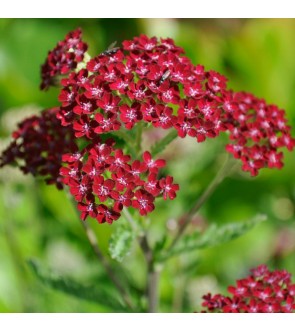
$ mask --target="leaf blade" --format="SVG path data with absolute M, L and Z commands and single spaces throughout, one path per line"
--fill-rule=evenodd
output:
M 129 224 L 127 224 L 121 223 L 112 235 L 109 242 L 109 252 L 112 258 L 113 259 L 119 262 L 122 262 L 125 257 L 130 254 L 134 238 L 135 238 L 134 233 L 131 228 Z
M 161 261 L 166 260 L 174 256 L 178 255 L 195 250 L 199 249 L 199 250 L 208 248 L 222 244 L 228 242 L 237 238 L 243 235 L 249 231 L 261 222 L 266 220 L 266 216 L 261 214 L 262 215 L 258 215 L 251 219 L 243 222 L 228 223 L 219 227 L 215 224 L 211 225 L 204 234 L 195 233 L 190 235 L 185 236 L 179 241 L 178 245 L 174 247 L 171 251 L 165 253 L 157 258 Z
M 51 271 L 45 271 L 37 261 L 30 259 L 28 263 L 35 276 L 39 279 L 42 284 L 55 290 L 60 291 L 68 295 L 97 304 L 105 306 L 111 309 L 115 312 L 128 312 L 127 308 L 117 299 L 108 292 L 103 289 L 104 288 L 99 289 L 98 287 L 90 285 L 82 285 L 76 281 L 70 278 L 63 277 L 56 274 Z

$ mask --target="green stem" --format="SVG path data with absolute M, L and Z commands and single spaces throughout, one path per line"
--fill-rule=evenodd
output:
M 121 129 L 117 131 L 113 131 L 112 133 L 113 135 L 118 137 L 119 138 L 123 139 L 126 143 L 127 145 L 128 143 L 131 139 L 131 137 L 128 133 L 127 131 Z
M 186 278 L 181 275 L 174 280 L 174 293 L 172 307 L 172 312 L 177 313 L 182 312 L 183 302 L 184 298 L 185 288 L 188 283 L 186 279 L 185 281 Z
M 117 277 L 115 273 L 103 254 L 98 245 L 97 239 L 95 234 L 91 228 L 89 226 L 88 222 L 84 221 L 81 221 L 83 227 L 89 242 L 95 254 L 113 283 L 121 294 L 122 297 L 126 305 L 131 309 L 133 309 L 133 306 L 130 298 L 125 289 Z
M 137 224 L 130 213 L 128 209 L 129 208 L 124 208 L 122 211 L 122 212 L 127 220 L 130 224 L 132 229 L 133 229 L 133 231 L 137 232 Z
M 113 135 L 124 140 L 130 151 L 131 154 L 135 159 L 136 155 L 136 151 L 134 142 L 132 137 L 127 131 L 120 129 L 121 130 L 112 132 Z
M 168 144 L 169 144 L 175 139 L 178 137 L 178 134 L 176 130 L 172 130 L 174 131 L 171 131 L 159 141 L 154 144 L 151 149 L 151 153 L 153 157 L 164 150 Z
M 135 143 L 135 147 L 137 154 L 138 158 L 141 154 L 141 146 L 142 136 L 143 128 L 142 123 L 139 122 L 137 125 L 136 139 Z
M 157 271 L 154 266 L 151 266 L 148 270 L 148 281 L 147 288 L 148 308 L 148 312 L 151 313 L 156 313 L 158 312 L 159 298 L 159 289 L 160 271 Z
M 147 266 L 147 274 L 146 295 L 148 303 L 148 313 L 154 313 L 158 311 L 159 293 L 158 287 L 159 283 L 160 275 L 160 270 L 155 268 L 154 255 L 152 249 L 149 245 L 147 235 L 145 230 L 141 229 L 141 233 L 138 238 L 138 242 L 141 249 L 145 258 Z M 136 223 L 132 216 L 129 212 L 127 208 L 123 208 L 123 213 L 131 225 L 133 229 L 136 229 Z
M 141 234 L 138 239 L 139 245 L 142 251 L 146 261 L 147 267 L 146 293 L 148 304 L 148 313 L 154 313 L 158 311 L 159 294 L 159 290 L 160 270 L 156 269 L 155 263 L 154 254 L 152 249 L 148 242 L 147 234 L 146 230 L 142 230 Z M 141 148 L 143 127 L 143 123 L 138 123 L 137 127 L 135 143 L 136 158 L 140 159 L 142 146 Z M 133 228 L 134 229 L 137 224 L 127 209 L 123 209 L 123 213 Z
M 146 294 L 148 302 L 148 313 L 154 313 L 158 312 L 159 294 L 160 269 L 155 266 L 155 262 L 153 252 L 148 242 L 146 234 L 145 234 L 139 239 L 139 243 L 145 258 L 147 265 L 147 275 Z
M 183 222 L 178 230 L 178 231 L 168 250 L 169 252 L 175 246 L 190 223 L 191 223 L 192 219 L 194 216 L 209 198 L 223 180 L 228 176 L 232 169 L 235 164 L 236 161 L 231 158 L 227 158 L 223 166 L 213 179 L 196 203 L 190 210 L 183 221 Z
M 109 277 L 122 296 L 123 300 L 127 306 L 128 307 L 132 310 L 133 310 L 133 305 L 131 300 L 123 285 L 121 283 L 120 279 L 118 279 L 116 274 L 107 260 L 100 249 L 98 243 L 97 238 L 94 232 L 90 227 L 88 222 L 81 220 L 82 225 L 88 240 L 96 256 L 104 268 Z M 73 205 L 75 211 L 78 216 L 79 221 L 80 220 L 80 216 L 79 216 L 76 204 L 71 194 L 67 192 L 71 202 Z

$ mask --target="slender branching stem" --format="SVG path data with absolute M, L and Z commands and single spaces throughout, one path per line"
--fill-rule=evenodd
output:
M 153 255 L 153 251 L 148 242 L 147 233 L 145 229 L 139 236 L 139 245 L 142 251 L 146 261 L 147 267 L 147 274 L 146 293 L 148 304 L 148 312 L 153 313 L 158 312 L 159 292 L 159 288 L 158 290 L 160 275 L 160 271 L 156 269 Z M 139 159 L 141 156 L 141 147 L 143 127 L 140 122 L 137 126 L 135 145 L 137 156 Z M 130 223 L 133 228 L 136 223 L 132 216 L 127 209 L 124 209 L 123 212 L 125 216 Z
M 159 300 L 159 288 L 160 274 L 160 270 L 156 270 L 154 266 L 152 268 L 148 270 L 148 283 L 147 287 L 148 307 L 148 312 L 151 313 L 156 313 L 158 312 Z
M 223 166 L 216 175 L 203 193 L 193 206 L 185 217 L 180 227 L 179 228 L 177 233 L 168 250 L 169 251 L 175 246 L 188 226 L 191 222 L 194 216 L 209 198 L 219 185 L 229 174 L 233 168 L 235 164 L 235 160 L 227 157 L 227 158 Z
M 151 153 L 153 157 L 154 157 L 161 152 L 174 140 L 178 137 L 178 135 L 177 131 L 173 131 L 175 130 L 169 132 L 163 138 L 155 143 L 151 148 Z
M 148 313 L 154 313 L 158 312 L 159 292 L 159 288 L 158 290 L 160 275 L 160 270 L 156 269 L 155 263 L 154 261 L 153 252 L 148 242 L 146 234 L 145 234 L 139 239 L 139 243 L 145 258 L 147 265 L 147 279 L 146 292 L 148 303 Z
M 155 267 L 153 253 L 152 249 L 148 242 L 147 234 L 145 230 L 141 229 L 141 231 L 138 238 L 138 242 L 144 256 L 147 266 L 147 276 L 146 293 L 148 304 L 148 313 L 154 313 L 158 311 L 159 292 L 158 288 L 160 275 L 160 271 Z M 127 208 L 123 208 L 123 213 L 133 229 L 135 229 L 134 225 L 137 226 L 135 221 L 130 213 Z
M 103 254 L 100 248 L 99 247 L 97 238 L 94 232 L 89 225 L 89 223 L 84 220 L 80 220 L 88 240 L 96 256 L 106 272 L 109 277 L 117 289 L 120 293 L 124 302 L 129 309 L 134 310 L 133 305 L 131 300 L 126 290 L 117 276 L 115 272 L 112 268 L 108 261 Z M 69 196 L 70 200 L 74 206 L 74 209 L 78 216 L 78 219 L 80 219 L 77 208 L 76 203 L 71 195 L 68 192 L 68 198 Z
M 104 268 L 109 277 L 120 293 L 126 305 L 131 309 L 133 309 L 133 306 L 130 298 L 125 289 L 118 278 L 107 260 L 100 249 L 98 245 L 97 238 L 95 234 L 86 221 L 81 221 L 81 223 L 86 234 L 88 240 L 96 256 Z
M 140 157 L 141 153 L 141 145 L 142 139 L 143 125 L 142 123 L 138 123 L 137 125 L 136 140 L 135 144 L 136 148 L 137 156 Z
M 129 223 L 133 231 L 137 232 L 137 225 L 136 221 L 135 221 L 127 208 L 124 208 L 122 211 L 123 214 Z
M 146 293 L 148 304 L 148 313 L 154 313 L 158 311 L 159 294 L 159 290 L 158 288 L 160 276 L 160 271 L 157 270 L 155 266 L 153 250 L 149 244 L 146 229 L 141 235 L 139 239 L 139 243 L 147 264 L 147 276 Z M 141 147 L 143 128 L 143 124 L 139 123 L 137 128 L 136 141 L 136 145 L 137 157 L 140 158 L 141 154 Z

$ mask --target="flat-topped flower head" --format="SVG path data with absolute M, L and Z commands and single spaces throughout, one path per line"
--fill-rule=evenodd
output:
M 206 308 L 206 312 L 237 313 L 288 313 L 295 312 L 295 284 L 291 284 L 291 274 L 284 270 L 276 270 L 272 272 L 265 265 L 261 265 L 256 268 L 251 270 L 251 275 L 243 279 L 237 280 L 236 285 L 228 287 L 229 296 L 225 296 L 218 294 L 213 296 L 209 293 L 203 297 L 204 301 L 201 305 Z
M 142 216 L 154 210 L 155 198 L 161 196 L 165 199 L 174 199 L 179 188 L 170 175 L 161 178 L 159 174 L 167 163 L 162 159 L 157 159 L 148 151 L 137 153 L 137 158 L 132 159 L 128 152 L 136 156 L 135 145 L 117 149 L 115 140 L 105 140 L 112 133 L 122 137 L 129 137 L 120 130 L 131 131 L 130 136 L 152 126 L 164 130 L 174 131 L 181 139 L 191 135 L 199 143 L 219 136 L 220 132 L 229 132 L 230 143 L 225 149 L 242 161 L 242 169 L 256 176 L 262 167 L 281 168 L 283 164 L 283 153 L 279 150 L 283 147 L 293 150 L 295 143 L 285 117 L 285 112 L 274 105 L 268 105 L 265 101 L 247 93 L 235 93 L 227 89 L 227 78 L 220 73 L 211 70 L 207 71 L 202 65 L 195 65 L 184 54 L 184 50 L 175 44 L 172 39 L 160 39 L 141 35 L 102 52 L 90 60 L 85 55 L 88 46 L 81 40 L 82 34 L 80 28 L 67 34 L 48 55 L 41 72 L 42 79 L 41 88 L 46 89 L 60 79 L 61 89 L 59 96 L 61 107 L 45 111 L 39 116 L 25 120 L 14 134 L 15 139 L 1 157 L 1 165 L 18 162 L 23 171 L 35 175 L 43 175 L 48 183 L 56 183 L 59 188 L 64 184 L 70 187 L 70 191 L 76 200 L 83 219 L 89 216 L 96 218 L 99 222 L 111 222 L 118 219 L 123 207 L 134 207 Z M 227 301 L 228 308 L 236 308 L 238 301 Z M 238 292 L 243 292 L 245 288 L 241 286 Z M 253 309 L 258 304 L 254 300 Z M 79 150 L 78 146 L 85 148 Z
M 45 110 L 40 114 L 30 117 L 18 124 L 18 129 L 12 135 L 14 139 L 6 150 L 2 154 L 0 158 L 0 167 L 7 165 L 18 165 L 24 173 L 29 173 L 35 176 L 43 177 L 48 184 L 55 184 L 60 190 L 62 187 L 61 177 L 59 173 L 63 155 L 67 153 L 76 151 L 77 147 L 74 142 L 74 135 L 71 128 L 61 126 L 60 121 L 56 118 L 57 108 Z
M 262 99 L 260 99 L 249 93 L 240 92 L 238 93 L 233 93 L 233 100 L 236 104 L 236 108 L 228 114 L 227 126 L 230 133 L 230 140 L 234 142 L 227 145 L 226 149 L 236 158 L 241 159 L 243 164 L 242 169 L 249 172 L 253 176 L 257 175 L 260 169 L 266 167 L 279 169 L 283 167 L 282 159 L 284 155 L 279 150 L 285 146 L 291 152 L 295 145 L 295 139 L 291 137 L 291 128 L 288 126 L 284 111 L 280 109 L 275 105 L 269 105 Z
M 203 141 L 208 137 L 214 137 L 227 128 L 218 125 L 221 119 L 219 108 L 222 107 L 226 89 L 226 78 L 220 74 L 212 71 L 206 72 L 202 66 L 196 66 L 187 58 L 183 54 L 183 49 L 175 45 L 171 39 L 162 39 L 152 38 L 142 35 L 130 41 L 124 41 L 121 47 L 114 48 L 111 55 L 107 52 L 103 52 L 94 58 L 89 60 L 86 65 L 87 70 L 83 69 L 75 73 L 70 73 L 69 78 L 62 81 L 64 87 L 58 99 L 63 103 L 59 115 L 63 125 L 71 125 L 79 138 L 82 135 L 87 136 L 86 130 L 81 131 L 81 122 L 86 126 L 88 118 L 88 126 L 82 128 L 91 128 L 91 122 L 95 118 L 98 123 L 97 134 L 107 133 L 124 127 L 129 131 L 140 122 L 149 123 L 156 128 L 171 129 L 176 129 L 182 138 L 187 134 L 195 137 L 199 141 Z M 119 121 L 121 125 L 111 126 L 114 120 Z M 200 105 L 208 105 L 205 114 Z M 107 117 L 109 125 L 105 124 Z M 231 104 L 227 100 L 227 105 Z M 104 122 L 103 127 L 100 122 Z
M 42 81 L 40 87 L 42 90 L 47 89 L 52 85 L 55 85 L 55 81 L 59 75 L 64 75 L 74 70 L 79 62 L 83 61 L 84 55 L 88 47 L 87 44 L 82 41 L 82 32 L 79 28 L 71 32 L 66 35 L 64 40 L 59 42 L 53 50 L 49 52 L 45 62 L 41 68 L 41 75 Z
M 70 73 L 68 78 L 62 80 L 63 88 L 59 97 L 62 105 L 58 116 L 63 125 L 72 127 L 76 136 L 91 140 L 97 135 L 119 130 L 123 128 L 131 130 L 139 124 L 167 130 L 176 130 L 179 137 L 184 138 L 188 136 L 194 137 L 198 143 L 219 136 L 220 132 L 228 131 L 232 142 L 226 146 L 226 150 L 242 161 L 242 169 L 256 176 L 261 168 L 281 168 L 283 164 L 283 154 L 277 150 L 283 147 L 293 150 L 295 140 L 291 137 L 290 128 L 286 123 L 285 113 L 274 105 L 267 105 L 265 101 L 247 93 L 234 93 L 227 88 L 227 78 L 221 74 L 212 70 L 206 71 L 202 65 L 195 65 L 185 56 L 182 48 L 175 45 L 172 39 L 159 39 L 142 35 L 127 41 L 123 41 L 122 46 L 103 52 L 86 63 L 86 68 Z
M 173 177 L 159 178 L 159 169 L 165 165 L 165 161 L 161 159 L 155 160 L 151 160 L 151 154 L 147 151 L 143 152 L 142 160 L 132 160 L 131 156 L 124 154 L 121 149 L 116 149 L 114 140 L 110 139 L 105 141 L 96 139 L 94 142 L 88 145 L 78 154 L 64 154 L 63 159 L 64 165 L 59 172 L 63 178 L 63 183 L 70 187 L 70 192 L 78 203 L 78 207 L 81 212 L 81 218 L 84 219 L 88 216 L 96 218 L 99 223 L 111 223 L 119 218 L 124 207 L 132 207 L 138 210 L 141 215 L 145 215 L 153 211 L 155 207 L 155 198 L 160 197 L 172 199 L 176 198 L 176 191 L 180 188 L 173 181 Z

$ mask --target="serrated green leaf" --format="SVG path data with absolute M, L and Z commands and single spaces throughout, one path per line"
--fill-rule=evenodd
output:
M 95 286 L 89 286 L 83 285 L 71 279 L 60 276 L 56 274 L 51 271 L 46 271 L 39 263 L 34 260 L 29 260 L 28 263 L 34 273 L 39 280 L 46 286 L 83 300 L 85 300 L 101 305 L 105 306 L 111 309 L 115 312 L 126 312 L 128 311 L 125 306 L 120 303 L 113 295 L 108 292 L 104 290 L 103 286 L 99 289 Z
M 134 233 L 131 228 L 129 224 L 120 224 L 112 235 L 109 242 L 109 250 L 111 257 L 119 262 L 123 261 L 124 257 L 130 253 L 134 238 Z
M 151 148 L 151 154 L 154 156 L 163 151 L 169 143 L 170 143 L 178 136 L 177 131 L 172 130 L 174 131 L 169 132 L 164 138 L 154 144 Z
M 161 261 L 165 260 L 173 256 L 185 253 L 190 252 L 197 249 L 203 249 L 219 245 L 230 241 L 239 237 L 243 235 L 249 231 L 258 224 L 266 219 L 266 215 L 258 215 L 250 220 L 242 222 L 229 223 L 224 225 L 219 226 L 215 224 L 211 225 L 203 234 L 197 233 L 191 234 L 183 237 L 174 248 L 160 256 L 159 259 Z

